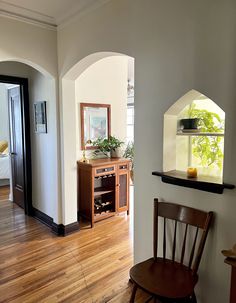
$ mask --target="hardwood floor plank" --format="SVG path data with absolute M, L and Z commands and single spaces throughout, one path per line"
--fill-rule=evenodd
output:
M 0 201 L 8 200 L 9 198 L 10 190 L 10 186 L 8 185 L 4 186 L 0 186 Z
M 50 229 L 33 218 L 25 217 L 22 209 L 8 201 L 1 201 L 0 206 L 0 303 L 36 303 L 40 302 L 51 303 L 57 302 L 74 303 L 124 303 L 129 302 L 132 286 L 129 280 L 129 270 L 133 263 L 131 220 L 125 216 L 116 216 L 97 223 L 93 229 L 84 226 L 80 231 L 65 237 L 59 237 L 51 233 Z M 145 302 L 147 295 L 138 290 L 136 301 L 138 303 Z

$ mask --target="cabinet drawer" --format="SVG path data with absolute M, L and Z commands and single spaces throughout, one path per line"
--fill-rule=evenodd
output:
M 111 166 L 103 167 L 95 168 L 95 176 L 99 176 L 108 174 L 115 173 L 115 165 Z
M 118 167 L 119 171 L 125 171 L 129 170 L 129 163 L 122 163 L 124 164 L 119 164 Z

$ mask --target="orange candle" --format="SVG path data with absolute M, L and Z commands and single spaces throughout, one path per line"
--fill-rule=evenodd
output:
M 191 167 L 190 166 L 187 170 L 187 177 L 190 178 L 196 178 L 197 176 L 197 168 Z

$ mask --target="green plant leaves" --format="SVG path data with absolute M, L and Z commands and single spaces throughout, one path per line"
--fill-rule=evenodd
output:
M 204 167 L 216 166 L 222 170 L 223 156 L 222 146 L 223 144 L 223 137 L 217 136 L 197 136 L 192 138 L 192 152 L 194 156 L 200 160 L 200 165 Z M 195 104 L 192 103 L 186 113 L 190 118 L 199 118 L 199 124 L 198 126 L 201 132 L 214 133 L 224 133 L 224 120 L 217 114 L 204 109 L 197 109 Z
M 132 141 L 128 143 L 125 150 L 123 157 L 126 158 L 130 159 L 131 161 L 132 168 L 133 170 L 134 165 L 133 161 L 134 159 L 134 141 L 133 143 Z
M 109 139 L 100 137 L 96 140 L 92 142 L 92 145 L 96 147 L 96 151 L 95 149 L 94 154 L 96 157 L 100 152 L 107 156 L 109 156 L 109 154 L 111 151 L 115 151 L 116 148 L 118 148 L 124 144 L 124 142 L 113 136 L 109 136 Z

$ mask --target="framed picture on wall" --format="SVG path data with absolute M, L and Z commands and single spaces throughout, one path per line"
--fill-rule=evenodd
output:
M 47 133 L 47 125 L 46 108 L 46 101 L 39 101 L 34 103 L 34 113 L 35 129 L 35 133 Z
M 97 149 L 86 142 L 93 141 L 99 138 L 108 138 L 110 135 L 110 116 L 111 106 L 108 104 L 81 103 L 80 106 L 81 129 L 81 149 Z

